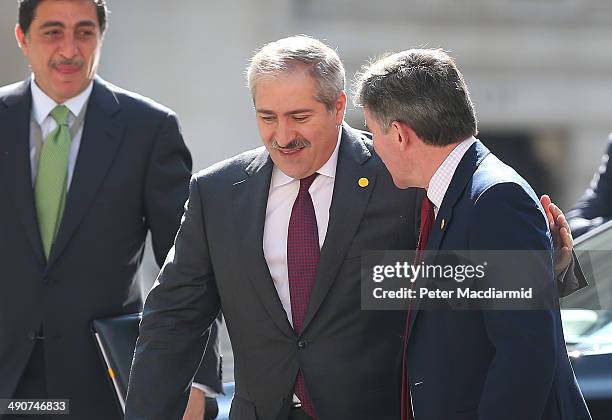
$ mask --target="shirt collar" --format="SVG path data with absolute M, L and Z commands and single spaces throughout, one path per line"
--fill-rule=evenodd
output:
M 447 190 L 450 185 L 454 174 L 462 158 L 469 148 L 477 140 L 473 136 L 459 143 L 450 153 L 431 178 L 427 191 L 427 195 L 429 199 L 434 205 L 436 209 L 439 209 L 442 203 Z
M 40 88 L 36 83 L 34 75 L 32 75 L 31 83 L 32 101 L 32 112 L 35 119 L 40 126 L 58 104 L 45 93 Z M 70 111 L 73 116 L 79 115 L 89 98 L 93 89 L 93 82 L 92 80 L 85 90 L 76 96 L 69 99 L 63 103 Z
M 342 132 L 342 127 L 339 130 L 336 146 L 332 154 L 325 164 L 321 168 L 317 170 L 317 173 L 328 177 L 334 179 L 337 165 L 338 155 L 341 136 Z M 271 188 L 279 187 L 291 183 L 297 179 L 290 177 L 284 173 L 275 165 L 273 169 L 271 181 Z

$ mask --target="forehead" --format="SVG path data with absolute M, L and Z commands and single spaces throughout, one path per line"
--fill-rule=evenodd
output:
M 288 110 L 308 107 L 313 108 L 324 105 L 316 99 L 316 95 L 318 86 L 313 77 L 309 75 L 307 71 L 295 71 L 297 72 L 282 73 L 274 77 L 265 77 L 258 81 L 255 87 L 254 99 L 256 110 L 266 110 L 280 113 Z
M 48 22 L 56 22 L 61 23 L 67 26 L 74 25 L 85 22 L 98 25 L 97 10 L 95 4 L 90 0 L 44 0 L 37 7 L 34 14 L 33 25 L 42 25 Z

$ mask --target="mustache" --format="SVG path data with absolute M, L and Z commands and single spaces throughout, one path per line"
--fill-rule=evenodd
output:
M 270 143 L 270 147 L 276 150 L 287 151 L 291 151 L 311 147 L 311 142 L 304 138 L 295 138 L 289 143 L 285 146 L 280 146 L 276 139 L 272 139 Z
M 62 65 L 67 66 L 82 67 L 84 64 L 83 60 L 74 58 L 72 59 L 66 59 L 52 60 L 49 64 L 53 67 L 61 66 Z

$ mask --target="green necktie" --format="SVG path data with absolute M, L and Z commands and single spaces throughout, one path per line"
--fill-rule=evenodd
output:
M 53 109 L 50 114 L 59 126 L 45 138 L 40 155 L 35 183 L 34 192 L 41 238 L 45 255 L 48 258 L 62 218 L 65 202 L 67 186 L 67 173 L 71 139 L 68 123 L 69 110 L 66 106 L 60 105 Z

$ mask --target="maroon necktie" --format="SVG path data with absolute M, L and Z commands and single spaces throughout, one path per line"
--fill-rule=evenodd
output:
M 422 251 L 425 250 L 429 236 L 433 226 L 435 218 L 433 203 L 428 198 L 426 194 L 421 201 L 421 215 L 418 241 L 414 264 L 418 264 L 422 261 L 423 257 Z M 411 301 L 408 310 L 403 348 L 402 367 L 402 384 L 401 407 L 401 420 L 412 420 L 412 415 L 411 400 L 410 396 L 408 375 L 406 362 L 407 342 L 410 331 L 410 324 L 412 312 L 411 307 Z M 412 286 L 416 283 L 412 283 Z
M 293 326 L 297 336 L 301 334 L 304 320 L 315 280 L 320 256 L 320 252 L 318 232 L 316 217 L 311 197 L 308 191 L 318 173 L 316 173 L 308 177 L 300 180 L 299 192 L 293 206 L 289 222 L 287 238 L 287 264 Z M 294 389 L 295 393 L 301 401 L 303 410 L 315 419 L 315 411 L 307 392 L 301 371 L 299 370 Z

